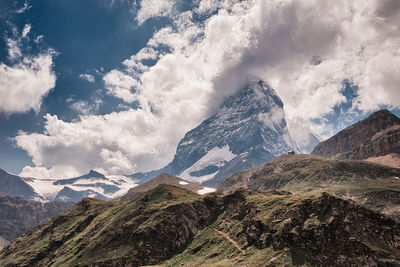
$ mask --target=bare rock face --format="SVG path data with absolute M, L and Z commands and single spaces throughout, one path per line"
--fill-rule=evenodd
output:
M 367 118 L 343 130 L 329 139 L 318 144 L 311 153 L 313 154 L 325 157 L 330 157 L 340 159 L 355 159 L 360 160 L 387 155 L 393 153 L 400 154 L 400 119 L 389 111 L 387 110 L 381 110 L 374 113 Z

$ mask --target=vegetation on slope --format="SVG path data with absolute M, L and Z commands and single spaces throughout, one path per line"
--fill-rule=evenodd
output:
M 220 185 L 218 190 L 225 193 L 241 187 L 252 189 L 278 189 L 288 191 L 295 193 L 302 193 L 312 191 L 329 192 L 341 197 L 353 200 L 374 210 L 379 211 L 396 219 L 400 219 L 400 169 L 392 168 L 385 166 L 361 161 L 328 159 L 312 155 L 283 155 L 262 166 L 236 174 L 224 180 Z

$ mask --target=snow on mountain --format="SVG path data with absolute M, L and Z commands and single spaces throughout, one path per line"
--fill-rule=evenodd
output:
M 199 182 L 203 182 L 210 179 L 214 178 L 220 167 L 224 166 L 228 162 L 237 156 L 229 150 L 229 146 L 225 146 L 221 148 L 215 147 L 209 151 L 201 158 L 195 163 L 179 175 L 182 178 L 190 181 Z M 210 174 L 201 175 L 200 174 L 209 172 L 209 170 L 214 170 L 216 171 Z
M 26 182 L 35 189 L 35 191 L 48 200 L 69 201 L 79 201 L 85 197 L 93 197 L 106 200 L 115 198 L 125 194 L 131 188 L 137 185 L 136 181 L 126 176 L 110 176 L 106 177 L 102 174 L 92 170 L 87 174 L 76 178 L 56 180 L 56 179 L 23 178 Z
M 141 183 L 147 181 L 158 174 L 163 172 L 170 173 L 188 180 L 202 183 L 206 186 L 216 187 L 222 179 L 236 172 L 263 164 L 277 156 L 293 150 L 300 151 L 299 146 L 295 144 L 288 130 L 283 109 L 283 103 L 275 91 L 264 81 L 254 79 L 250 81 L 240 90 L 235 94 L 227 98 L 221 106 L 218 112 L 187 133 L 179 143 L 173 161 L 165 167 L 159 170 L 146 173 L 137 173 L 130 176 L 140 180 Z

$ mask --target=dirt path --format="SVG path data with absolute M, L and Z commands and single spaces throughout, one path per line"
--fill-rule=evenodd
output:
M 237 242 L 232 239 L 231 239 L 229 235 L 221 231 L 214 229 L 215 231 L 216 232 L 221 235 L 227 240 L 235 246 L 242 254 L 246 254 L 246 252 L 239 246 Z

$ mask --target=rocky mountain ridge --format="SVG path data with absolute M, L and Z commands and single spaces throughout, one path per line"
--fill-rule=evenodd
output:
M 370 159 L 387 155 L 394 154 L 393 159 L 400 158 L 395 156 L 400 154 L 400 119 L 389 111 L 387 110 L 381 110 L 374 113 L 367 118 L 346 128 L 330 138 L 318 144 L 311 153 L 317 155 L 325 157 L 330 157 L 338 159 L 355 159 L 359 160 L 364 159 Z M 380 161 L 380 163 L 385 163 L 384 161 Z

